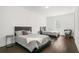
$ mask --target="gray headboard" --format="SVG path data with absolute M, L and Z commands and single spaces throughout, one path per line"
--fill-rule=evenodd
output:
M 24 30 L 32 32 L 32 27 L 28 26 L 15 26 L 14 33 L 16 37 L 16 33 L 15 32 L 17 31 Z

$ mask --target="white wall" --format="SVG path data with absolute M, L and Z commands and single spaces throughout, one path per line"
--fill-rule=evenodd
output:
M 51 30 L 56 30 L 61 32 L 62 34 L 64 30 L 64 29 L 68 29 L 68 28 L 73 30 L 74 32 L 74 13 L 69 13 L 67 14 L 56 16 L 51 17 L 47 18 L 47 26 L 48 30 L 53 31 Z
M 39 31 L 39 27 L 42 26 L 46 25 L 45 24 L 45 18 L 44 18 L 40 15 L 25 9 L 21 7 L 0 7 L 0 47 L 4 46 L 5 44 L 5 36 L 7 35 L 14 34 L 14 26 L 32 26 L 33 30 L 32 28 L 34 34 L 35 33 L 38 31 Z
M 2 19 L 3 21 L 3 13 L 4 13 L 2 8 L 0 8 L 0 45 L 1 45 L 6 42 L 4 40 L 3 42 L 2 35 L 3 37 L 2 32 L 3 28 L 2 30 L 3 26 L 2 27 L 3 22 Z
M 77 7 L 75 11 L 75 41 L 79 52 L 79 7 Z

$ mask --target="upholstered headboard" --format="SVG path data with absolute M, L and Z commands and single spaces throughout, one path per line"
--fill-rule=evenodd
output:
M 16 33 L 15 32 L 17 31 L 24 30 L 32 32 L 32 27 L 28 26 L 15 26 L 14 33 L 16 37 Z

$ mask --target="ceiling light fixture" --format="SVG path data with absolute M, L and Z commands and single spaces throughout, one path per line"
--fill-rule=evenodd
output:
M 47 6 L 45 6 L 45 8 L 50 8 Z

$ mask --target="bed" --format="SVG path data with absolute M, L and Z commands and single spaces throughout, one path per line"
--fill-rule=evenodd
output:
M 49 36 L 46 35 L 34 34 L 31 33 L 32 31 L 32 27 L 26 27 L 28 26 L 24 27 L 20 26 L 22 27 L 18 26 L 16 26 L 15 29 L 15 35 L 16 41 L 15 39 L 16 43 L 17 43 L 25 48 L 30 52 L 35 52 L 40 50 L 44 47 L 48 45 L 50 43 L 50 39 Z M 17 32 L 19 31 L 23 32 L 21 31 L 27 31 L 31 32 L 28 34 L 25 33 L 24 35 L 20 34 L 21 35 L 17 35 Z M 25 34 L 26 34 L 26 35 L 25 36 Z
M 60 32 L 58 31 L 43 31 L 42 35 L 43 33 L 43 35 L 47 35 L 52 38 L 58 38 L 60 36 Z

